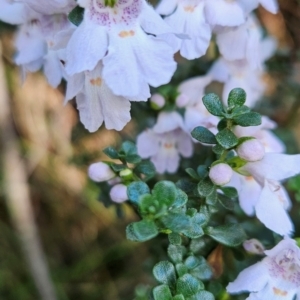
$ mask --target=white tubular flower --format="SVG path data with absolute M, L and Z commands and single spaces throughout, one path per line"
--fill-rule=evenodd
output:
M 209 173 L 209 177 L 213 183 L 219 186 L 222 186 L 230 182 L 231 179 L 233 175 L 233 171 L 231 167 L 227 164 L 223 163 L 219 163 L 211 167 Z
M 123 184 L 115 184 L 110 191 L 110 197 L 112 201 L 118 203 L 122 203 L 128 200 L 127 191 L 127 186 L 126 186 Z
M 89 0 L 78 3 L 85 8 L 84 19 L 82 23 L 77 29 L 71 39 L 67 48 L 67 52 L 66 71 L 70 76 L 84 71 L 92 71 L 101 59 L 103 63 L 103 76 L 106 83 L 115 95 L 130 98 L 145 100 L 150 97 L 149 85 L 156 87 L 169 82 L 176 68 L 176 64 L 173 57 L 175 49 L 165 41 L 162 37 L 171 32 L 171 29 L 144 0 L 117 0 L 113 7 L 105 6 L 104 1 Z
M 249 162 L 238 171 L 249 176 L 234 175 L 235 179 L 227 185 L 236 187 L 239 193 L 239 200 L 241 207 L 249 216 L 255 213 L 257 217 L 266 227 L 282 236 L 289 235 L 293 232 L 294 228 L 293 224 L 287 212 L 291 206 L 291 202 L 287 193 L 280 181 L 288 178 L 300 173 L 300 155 L 289 155 L 274 153 L 266 153 L 264 157 L 259 161 L 253 162 Z
M 48 15 L 63 13 L 68 13 L 76 6 L 76 2 L 73 0 L 22 0 L 15 0 L 15 2 L 18 2 L 26 4 L 34 10 L 40 13 Z
M 264 252 L 267 256 L 261 261 L 247 268 L 240 273 L 234 282 L 230 283 L 227 287 L 227 291 L 232 294 L 235 294 L 245 292 L 250 292 L 250 296 L 246 299 L 251 300 L 278 300 L 282 299 L 287 300 L 294 300 L 296 295 L 299 296 L 300 276 L 300 250 L 295 241 L 289 238 L 286 238 L 273 248 Z
M 103 67 L 100 62 L 92 71 L 87 71 L 77 74 L 68 78 L 68 83 L 67 87 L 66 100 L 69 100 L 76 96 L 77 108 L 79 110 L 80 118 L 86 129 L 92 132 L 96 131 L 102 124 L 104 122 L 107 129 L 123 130 L 123 127 L 131 120 L 130 111 L 131 105 L 129 100 L 121 96 L 116 96 L 107 85 L 103 77 Z M 136 99 L 129 99 L 133 101 Z
M 7 23 L 15 25 L 19 25 L 24 23 L 28 21 L 37 16 L 37 13 L 29 8 L 28 6 L 23 3 L 19 3 L 13 2 L 9 0 L 0 0 L 0 20 Z
M 285 152 L 286 148 L 284 144 L 271 130 L 271 129 L 275 129 L 277 126 L 276 122 L 275 122 L 271 120 L 267 117 L 266 116 L 262 116 L 262 124 L 258 126 L 252 126 L 248 127 L 236 126 L 234 128 L 234 132 L 238 138 L 248 136 L 254 137 L 260 141 L 263 145 L 265 149 L 265 152 L 270 152 L 281 153 Z
M 69 22 L 65 14 L 59 14 L 55 15 L 39 15 L 38 18 L 32 20 L 22 25 L 19 30 L 16 40 L 17 55 L 15 59 L 16 64 L 22 67 L 24 72 L 34 72 L 38 70 L 42 67 L 44 67 L 44 72 L 50 85 L 53 87 L 57 87 L 64 76 L 64 68 L 60 61 L 63 55 L 63 52 L 71 35 L 74 30 L 74 26 Z
M 158 109 L 162 108 L 165 104 L 165 98 L 161 95 L 157 93 L 158 94 L 153 94 L 150 99 L 151 104 L 152 108 L 157 109 Z
M 246 22 L 240 26 L 236 27 L 229 27 L 219 28 L 216 33 L 217 37 L 216 38 L 219 49 L 221 53 L 225 59 L 230 61 L 239 60 L 246 60 L 252 69 L 257 69 L 261 68 L 262 61 L 261 54 L 261 47 L 260 43 L 262 39 L 262 30 L 256 18 L 252 15 L 248 17 Z
M 101 182 L 110 180 L 116 176 L 115 174 L 110 167 L 106 164 L 102 162 L 97 162 L 99 163 L 94 163 L 89 166 L 88 171 L 88 175 L 93 181 L 97 182 Z
M 157 6 L 157 12 L 161 14 L 168 14 L 171 10 L 165 6 L 169 5 L 171 9 L 176 7 L 175 12 L 171 15 L 165 18 L 165 21 L 177 32 L 181 32 L 187 34 L 189 37 L 189 39 L 178 40 L 180 47 L 180 54 L 184 57 L 188 59 L 194 59 L 199 57 L 205 54 L 210 42 L 211 36 L 211 29 L 208 23 L 204 14 L 204 10 L 205 0 L 180 0 L 174 1 L 170 6 L 170 0 L 164 0 Z
M 157 123 L 154 127 L 143 132 L 137 137 L 137 146 L 138 154 L 143 158 L 150 158 L 156 168 L 157 172 L 161 174 L 165 172 L 174 173 L 179 168 L 180 154 L 184 157 L 190 157 L 193 152 L 193 144 L 190 135 L 184 131 L 183 121 L 181 116 L 176 112 L 161 112 L 158 117 Z

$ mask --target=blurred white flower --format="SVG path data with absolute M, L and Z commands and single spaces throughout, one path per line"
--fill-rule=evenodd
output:
M 267 256 L 261 261 L 247 268 L 240 273 L 236 279 L 227 286 L 227 291 L 232 294 L 235 294 L 245 292 L 250 292 L 250 296 L 246 300 L 277 300 L 281 299 L 288 300 L 292 300 L 299 297 L 300 293 L 299 287 L 300 285 L 300 250 L 295 241 L 289 238 L 285 238 L 273 248 L 264 252 Z
M 148 129 L 137 136 L 137 146 L 138 154 L 143 158 L 150 158 L 154 165 L 158 173 L 162 173 L 167 172 L 172 173 L 176 172 L 179 166 L 180 156 L 189 157 L 193 154 L 193 143 L 190 135 L 184 131 L 184 126 L 182 118 L 177 112 L 161 112 L 158 117 L 157 123 L 152 129 Z
M 127 200 L 128 200 L 127 191 L 127 186 L 126 186 L 123 184 L 117 184 L 113 186 L 110 191 L 110 197 L 112 201 L 117 203 L 121 203 Z
M 97 162 L 90 165 L 88 169 L 88 175 L 93 181 L 97 182 L 101 182 L 110 180 L 116 176 L 115 174 L 109 166 L 105 163 L 101 162 Z

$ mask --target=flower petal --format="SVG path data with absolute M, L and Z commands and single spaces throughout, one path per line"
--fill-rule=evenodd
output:
M 106 28 L 84 20 L 76 30 L 70 39 L 66 50 L 67 52 L 66 71 L 69 75 L 73 75 L 80 72 L 88 70 L 93 70 L 106 53 L 107 49 L 108 41 L 107 37 Z
M 241 272 L 235 280 L 234 282 L 228 283 L 230 284 L 226 288 L 228 292 L 233 294 L 237 293 L 250 291 L 251 292 L 255 292 L 259 291 L 265 287 L 269 279 L 268 271 L 263 261 L 255 264 L 247 268 Z
M 153 131 L 157 133 L 163 133 L 168 132 L 174 130 L 178 128 L 182 128 L 184 127 L 183 120 L 180 114 L 174 111 L 172 112 L 163 112 L 159 113 L 156 124 L 153 128 Z
M 278 196 L 272 189 L 272 185 L 265 179 L 265 184 L 259 199 L 255 207 L 257 217 L 266 227 L 275 232 L 281 235 L 289 235 L 294 231 L 293 224 L 289 216 L 284 208 L 284 206 L 281 202 L 281 200 Z
M 159 143 L 160 139 L 158 135 L 154 133 L 151 129 L 148 129 L 143 132 L 137 136 L 137 150 L 139 155 L 143 158 L 148 158 L 158 153 L 160 148 Z

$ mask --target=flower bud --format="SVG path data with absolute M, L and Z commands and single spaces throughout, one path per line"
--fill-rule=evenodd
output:
M 246 251 L 250 253 L 256 254 L 263 255 L 264 253 L 265 248 L 264 247 L 259 240 L 255 239 L 249 239 L 251 240 L 246 240 L 243 244 L 243 246 Z
M 165 104 L 165 100 L 163 96 L 157 93 L 155 94 L 153 94 L 150 99 L 151 107 L 154 109 L 158 110 L 162 108 Z
M 180 94 L 176 99 L 176 103 L 177 107 L 182 108 L 182 107 L 186 107 L 189 101 L 189 97 L 188 96 L 184 94 Z
M 263 145 L 259 140 L 255 139 L 249 139 L 251 140 L 247 140 L 238 146 L 236 150 L 239 157 L 247 161 L 252 162 L 258 161 L 262 159 L 264 157 L 265 153 L 265 149 Z
M 220 186 L 227 184 L 230 181 L 233 174 L 233 172 L 231 168 L 228 164 L 223 163 L 219 163 L 211 167 L 209 172 L 209 176 L 213 183 Z
M 132 174 L 133 174 L 132 170 L 128 169 L 125 169 L 121 171 L 120 172 L 119 174 L 122 179 L 128 180 L 132 178 Z
M 127 200 L 128 200 L 127 191 L 127 186 L 126 186 L 123 184 L 116 184 L 115 187 L 114 185 L 110 191 L 110 197 L 112 201 L 117 203 L 121 203 Z
M 99 163 L 95 163 L 89 166 L 88 171 L 88 175 L 92 180 L 96 182 L 100 182 L 107 181 L 115 177 L 115 174 L 108 165 L 102 162 L 97 162 Z

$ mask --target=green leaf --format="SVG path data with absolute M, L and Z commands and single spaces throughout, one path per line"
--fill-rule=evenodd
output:
M 188 198 L 187 194 L 183 191 L 181 189 L 177 188 L 176 190 L 177 194 L 176 192 L 176 197 L 174 203 L 172 204 L 172 208 L 177 208 L 181 207 L 187 203 L 188 199 Z
M 208 111 L 213 115 L 218 116 L 222 116 L 224 111 L 224 109 L 219 97 L 215 94 L 211 93 L 206 95 L 203 97 L 203 102 Z
M 253 112 L 248 112 L 250 113 L 246 113 L 233 118 L 234 122 L 238 125 L 245 127 L 252 126 L 257 126 L 261 124 L 261 116 L 259 113 Z
M 193 256 L 188 256 L 190 257 L 187 257 L 184 263 L 187 267 L 187 268 L 191 270 L 197 267 L 200 263 L 199 259 L 197 257 Z
M 193 269 L 190 272 L 191 275 L 200 280 L 208 280 L 212 278 L 213 274 L 211 268 L 207 262 L 206 261 L 204 257 L 200 256 L 201 257 L 198 257 L 199 264 Z
M 234 117 L 244 114 L 248 113 L 252 110 L 248 107 L 243 105 L 244 106 L 234 108 L 232 112 L 231 116 Z
M 155 198 L 161 203 L 168 205 L 166 206 L 171 206 L 174 202 L 176 198 L 177 194 L 177 189 L 174 183 L 169 181 L 161 181 L 156 184 L 155 185 L 152 193 Z
M 220 120 L 217 126 L 218 131 L 220 131 L 226 128 L 227 128 L 227 120 L 224 118 Z
M 192 296 L 189 300 L 215 300 L 215 298 L 213 294 L 207 291 L 206 291 L 202 290 L 204 291 L 199 291 L 196 295 Z
M 214 239 L 222 244 L 226 245 L 230 247 L 234 247 L 239 245 L 246 240 L 247 236 L 242 228 L 239 224 L 225 224 L 227 225 L 223 225 L 215 227 L 207 227 L 205 231 L 205 233 Z
M 121 151 L 127 155 L 137 154 L 137 149 L 135 144 L 129 141 L 126 141 L 122 143 L 120 151 Z
M 181 245 L 182 241 L 182 239 L 180 235 L 181 234 L 175 233 L 170 233 L 168 236 L 169 242 L 174 245 Z
M 228 97 L 228 104 L 229 108 L 238 107 L 239 107 L 243 106 L 246 101 L 246 93 L 243 89 L 239 88 L 234 88 L 236 89 L 231 90 Z
M 215 205 L 217 203 L 218 199 L 218 195 L 216 189 L 214 189 L 213 192 L 206 197 L 206 204 L 211 205 Z
M 175 285 L 176 281 L 176 274 L 174 265 L 168 261 L 161 261 L 154 266 L 153 270 L 153 274 L 157 281 L 164 284 L 171 286 Z
M 198 238 L 202 236 L 204 233 L 202 227 L 207 221 L 207 219 L 204 214 L 202 214 L 196 213 L 191 219 L 190 226 L 189 228 L 182 231 L 183 234 L 192 239 Z
M 189 217 L 182 213 L 170 213 L 164 216 L 160 219 L 166 227 L 174 232 L 181 232 L 184 230 L 188 229 L 191 225 L 191 220 Z
M 199 127 L 194 128 L 192 132 L 191 133 L 192 137 L 199 141 L 200 142 L 207 144 L 216 144 L 217 142 L 214 134 L 206 128 L 201 126 L 197 126 Z
M 77 6 L 69 13 L 68 18 L 70 21 L 72 23 L 77 26 L 79 26 L 83 20 L 84 10 L 82 7 Z
M 216 135 L 216 138 L 218 142 L 223 148 L 228 149 L 229 149 L 237 145 L 238 143 L 238 139 L 232 131 L 228 129 L 225 129 L 221 131 Z
M 236 189 L 237 188 L 231 187 L 221 187 L 221 189 L 225 196 L 229 197 L 230 198 L 236 198 L 238 197 L 238 193 Z
M 108 147 L 104 149 L 103 152 L 109 157 L 113 159 L 118 159 L 119 157 L 118 152 L 112 147 Z
M 208 174 L 208 167 L 205 165 L 199 165 L 197 169 L 198 176 L 202 179 L 204 179 Z
M 188 269 L 183 263 L 180 263 L 176 264 L 176 270 L 179 277 L 180 277 L 188 273 Z
M 220 194 L 218 198 L 219 201 L 222 206 L 226 209 L 230 210 L 234 210 L 234 204 L 235 204 L 232 200 L 232 199 L 225 196 L 221 194 Z
M 119 164 L 111 163 L 110 165 L 112 169 L 116 172 L 119 172 L 127 168 L 127 166 L 123 164 Z
M 138 164 L 135 168 L 135 171 L 142 174 L 146 175 L 146 179 L 145 177 L 144 180 L 147 180 L 151 178 L 156 174 L 156 170 L 154 165 L 151 161 L 145 160 L 144 160 Z
M 137 164 L 141 162 L 142 161 L 141 157 L 137 154 L 133 154 L 131 155 L 127 155 L 126 158 L 126 162 L 133 164 Z
M 176 186 L 182 190 L 186 193 L 190 193 L 194 191 L 193 190 L 197 187 L 197 184 L 187 179 L 181 179 L 176 182 Z
M 135 204 L 138 204 L 140 196 L 146 194 L 150 194 L 150 190 L 147 184 L 143 182 L 139 181 L 138 182 L 134 182 L 130 184 L 127 188 L 127 194 L 130 201 Z
M 177 295 L 173 297 L 173 300 L 185 300 L 185 297 L 181 294 L 179 295 Z
M 142 221 L 132 223 L 127 226 L 126 231 L 126 235 L 127 239 L 132 241 L 141 242 L 149 240 L 153 238 L 159 234 L 158 230 L 155 223 L 151 220 L 140 220 Z
M 155 287 L 153 290 L 153 294 L 154 300 L 173 300 L 171 292 L 168 286 L 166 285 L 162 285 Z
M 153 197 L 149 194 L 144 194 L 139 196 L 139 200 L 138 203 L 140 212 L 142 215 L 146 215 L 150 213 L 149 208 L 153 206 L 153 207 L 157 208 L 157 206 L 155 204 Z
M 186 173 L 189 175 L 194 179 L 199 180 L 199 177 L 195 170 L 191 168 L 187 168 L 186 170 L 185 168 Z
M 207 177 L 206 178 L 202 180 L 199 182 L 197 187 L 199 195 L 202 197 L 205 197 L 209 195 L 214 191 L 215 187 L 211 180 Z
M 189 297 L 195 295 L 199 290 L 204 288 L 204 287 L 203 283 L 197 280 L 196 278 L 189 274 L 185 274 L 177 280 L 176 289 L 176 290 L 178 294 L 182 294 L 185 297 Z
M 181 263 L 183 258 L 184 247 L 180 245 L 169 245 L 168 250 L 168 255 L 173 262 L 177 264 L 177 263 Z
M 213 152 L 216 154 L 221 155 L 224 151 L 225 149 L 220 145 L 218 144 L 212 148 Z

